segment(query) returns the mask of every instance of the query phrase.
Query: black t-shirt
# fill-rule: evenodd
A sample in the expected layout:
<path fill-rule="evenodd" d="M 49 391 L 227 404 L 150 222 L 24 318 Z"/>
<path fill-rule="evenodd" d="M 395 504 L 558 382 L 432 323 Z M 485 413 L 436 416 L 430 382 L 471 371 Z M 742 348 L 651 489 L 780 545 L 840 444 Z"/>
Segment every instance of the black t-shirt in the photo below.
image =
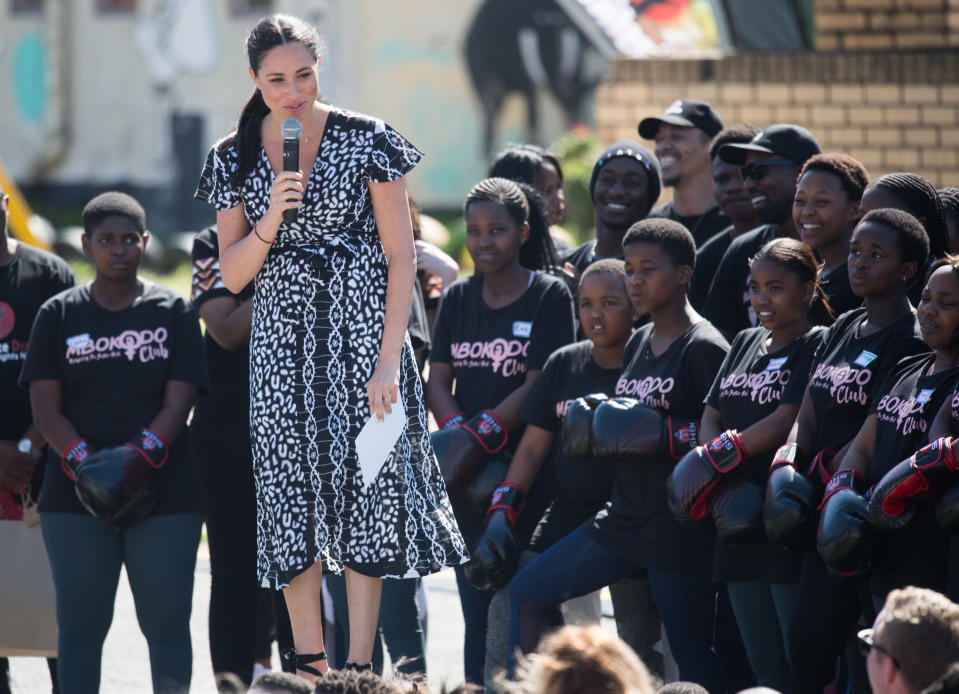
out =
<path fill-rule="evenodd" d="M 684 216 L 678 214 L 675 209 L 674 202 L 671 200 L 661 205 L 653 208 L 648 216 L 650 218 L 667 218 L 683 224 L 693 236 L 697 249 L 704 245 L 707 241 L 715 236 L 732 224 L 727 216 L 723 214 L 717 205 L 700 215 Z"/>
<path fill-rule="evenodd" d="M 921 339 L 918 322 L 914 313 L 907 313 L 892 324 L 867 337 L 860 337 L 860 323 L 866 318 L 866 310 L 861 308 L 844 313 L 827 329 L 814 360 L 813 370 L 809 380 L 808 391 L 814 408 L 817 425 L 817 433 L 813 449 L 806 452 L 810 459 L 821 450 L 837 451 L 855 436 L 865 419 L 882 383 L 882 377 L 903 357 L 930 351 Z"/>
<path fill-rule="evenodd" d="M 564 263 L 572 266 L 579 277 L 587 267 L 598 260 L 603 259 L 603 257 L 596 254 L 596 240 L 594 239 L 582 244 L 574 249 L 563 259 Z M 624 259 L 624 254 L 621 252 L 612 257 L 620 260 Z"/>
<path fill-rule="evenodd" d="M 32 420 L 28 390 L 17 385 L 23 361 L 26 357 L 31 328 L 40 307 L 47 299 L 75 285 L 74 274 L 67 263 L 55 255 L 18 242 L 10 262 L 0 268 L 0 439 L 16 441 L 22 437 Z M 0 243 L 6 242 L 1 236 Z"/>
<path fill-rule="evenodd" d="M 842 264 L 824 276 L 820 276 L 819 280 L 833 313 L 837 316 L 862 306 L 864 300 L 852 293 L 848 275 L 848 268 L 846 264 Z"/>
<path fill-rule="evenodd" d="M 185 381 L 205 390 L 207 382 L 202 341 L 196 311 L 184 298 L 164 287 L 143 280 L 143 294 L 132 306 L 119 311 L 107 311 L 91 297 L 90 283 L 68 290 L 48 300 L 40 309 L 31 334 L 30 346 L 20 379 L 23 385 L 36 380 L 56 379 L 63 383 L 62 413 L 96 450 L 129 442 L 141 427 L 148 426 L 163 406 L 166 385 L 169 380 Z M 200 480 L 189 453 L 185 428 L 175 441 L 169 441 L 169 457 L 164 467 L 154 473 L 157 501 L 154 514 L 200 512 L 204 506 Z M 86 513 L 73 492 L 73 483 L 62 470 L 58 456 L 48 448 L 46 453 L 46 472 L 40 498 L 40 511 Z"/>
<path fill-rule="evenodd" d="M 735 429 L 741 432 L 775 411 L 781 404 L 801 404 L 814 355 L 825 331 L 823 327 L 816 327 L 775 352 L 769 354 L 766 343 L 771 333 L 762 326 L 741 331 L 735 338 L 706 399 L 706 403 L 720 412 L 722 429 Z M 766 542 L 751 547 L 731 548 L 717 540 L 713 571 L 715 580 L 762 580 L 774 583 L 792 582 L 798 577 L 803 553 L 786 551 Z M 748 476 L 757 484 L 765 488 L 769 467 L 775 453 L 774 449 L 750 457 L 748 461 Z"/>
<path fill-rule="evenodd" d="M 669 455 L 654 458 L 616 461 L 612 499 L 596 516 L 581 527 L 589 536 L 608 550 L 642 567 L 673 571 L 708 570 L 711 563 L 713 532 L 707 525 L 692 528 L 679 525 L 666 505 L 665 482 L 676 463 Z M 692 326 L 659 355 L 654 356 L 648 344 L 654 327 L 651 323 L 638 329 L 627 344 L 622 374 L 616 386 L 615 396 L 632 398 L 669 416 L 687 420 L 700 420 L 703 402 L 728 349 L 728 344 L 721 334 L 705 320 Z"/>
<path fill-rule="evenodd" d="M 209 376 L 209 392 L 197 400 L 196 411 L 200 416 L 221 419 L 249 419 L 249 354 L 248 343 L 235 351 L 222 347 L 207 330 L 204 337 L 206 360 Z M 192 283 L 191 300 L 197 309 L 211 299 L 227 296 L 242 301 L 252 300 L 253 294 L 253 282 L 249 283 L 239 294 L 234 294 L 224 285 L 220 271 L 218 241 L 215 227 L 210 227 L 198 233 L 194 240 L 192 252 Z"/>
<path fill-rule="evenodd" d="M 779 230 L 778 225 L 769 224 L 758 227 L 733 239 L 723 256 L 717 269 L 703 305 L 702 315 L 712 322 L 718 329 L 735 332 L 757 325 L 757 320 L 749 301 L 749 261 L 763 245 L 776 238 Z"/>
<path fill-rule="evenodd" d="M 715 274 L 724 254 L 731 244 L 734 238 L 734 229 L 731 224 L 726 229 L 710 238 L 701 246 L 697 246 L 695 267 L 687 293 L 690 303 L 697 311 L 701 311 Z"/>
<path fill-rule="evenodd" d="M 527 423 L 556 433 L 549 456 L 550 467 L 555 479 L 554 486 L 556 497 L 537 528 L 531 548 L 540 553 L 594 515 L 610 498 L 613 476 L 613 465 L 601 461 L 568 459 L 562 452 L 561 433 L 566 411 L 572 401 L 579 397 L 593 393 L 603 393 L 612 397 L 620 372 L 620 368 L 604 369 L 596 363 L 592 355 L 592 343 L 587 340 L 560 348 L 550 356 L 524 402 L 519 416 Z"/>
<path fill-rule="evenodd" d="M 482 298 L 483 275 L 479 274 L 456 281 L 445 292 L 436 323 L 430 362 L 451 364 L 455 382 L 453 396 L 468 418 L 484 409 L 494 407 L 525 382 L 527 371 L 541 370 L 550 354 L 573 341 L 573 307 L 569 291 L 561 280 L 537 271 L 529 287 L 519 299 L 500 309 L 490 309 Z M 508 447 L 514 451 L 522 432 L 510 433 Z"/>
<path fill-rule="evenodd" d="M 887 471 L 928 442 L 928 430 L 942 403 L 953 396 L 959 377 L 959 367 L 928 375 L 935 358 L 934 353 L 905 357 L 887 375 L 870 410 L 877 415 L 873 457 L 869 462 L 866 478 L 869 485 L 878 482 Z M 946 591 L 947 562 L 950 539 L 949 534 L 939 526 L 934 517 L 934 504 L 923 504 L 919 509 L 913 522 L 903 530 L 883 536 L 882 545 L 869 583 L 873 594 L 883 596 L 891 589 L 911 585 Z"/>
<path fill-rule="evenodd" d="M 870 486 L 879 481 L 885 473 L 902 460 L 910 456 L 928 442 L 928 431 L 936 414 L 946 399 L 952 397 L 959 382 L 959 367 L 948 369 L 932 375 L 927 374 L 936 359 L 932 352 L 904 358 L 889 372 L 879 390 L 880 395 L 872 404 L 869 412 L 877 414 L 874 453 L 868 467 L 867 481 Z"/>

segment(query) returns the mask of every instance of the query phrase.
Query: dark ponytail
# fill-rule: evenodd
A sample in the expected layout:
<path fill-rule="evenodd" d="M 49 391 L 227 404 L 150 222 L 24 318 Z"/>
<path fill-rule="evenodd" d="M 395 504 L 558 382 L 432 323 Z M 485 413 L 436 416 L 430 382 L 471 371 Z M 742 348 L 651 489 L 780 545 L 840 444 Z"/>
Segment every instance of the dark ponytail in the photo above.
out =
<path fill-rule="evenodd" d="M 520 249 L 519 257 L 521 266 L 534 270 L 551 271 L 556 267 L 556 259 L 552 239 L 549 233 L 549 223 L 544 201 L 540 193 L 531 185 L 524 183 L 516 183 L 526 197 L 529 209 L 529 214 L 527 220 L 529 224 L 529 235 L 527 240 Z"/>
<path fill-rule="evenodd" d="M 247 36 L 246 43 L 249 65 L 254 74 L 258 74 L 261 61 L 267 52 L 278 46 L 290 43 L 299 43 L 307 49 L 314 60 L 319 56 L 319 38 L 315 29 L 308 23 L 298 18 L 282 14 L 275 14 L 262 18 Z M 253 169 L 258 158 L 261 144 L 261 123 L 270 111 L 257 88 L 242 110 L 235 134 L 225 139 L 221 147 L 221 151 L 235 146 L 238 157 L 238 166 L 231 179 L 233 186 L 240 186 Z"/>
<path fill-rule="evenodd" d="M 914 173 L 895 172 L 881 176 L 872 183 L 870 187 L 880 187 L 891 193 L 903 203 L 902 210 L 909 213 L 918 219 L 924 228 L 929 240 L 929 253 L 932 258 L 939 258 L 952 253 L 943 207 L 937 191 L 928 180 Z"/>
<path fill-rule="evenodd" d="M 830 325 L 835 321 L 835 315 L 829 304 L 828 299 L 818 279 L 818 264 L 810 247 L 800 241 L 789 238 L 781 238 L 771 241 L 762 247 L 750 261 L 750 265 L 766 261 L 776 264 L 781 268 L 798 275 L 802 283 L 812 281 L 815 285 L 808 314 L 808 318 L 813 325 Z"/>

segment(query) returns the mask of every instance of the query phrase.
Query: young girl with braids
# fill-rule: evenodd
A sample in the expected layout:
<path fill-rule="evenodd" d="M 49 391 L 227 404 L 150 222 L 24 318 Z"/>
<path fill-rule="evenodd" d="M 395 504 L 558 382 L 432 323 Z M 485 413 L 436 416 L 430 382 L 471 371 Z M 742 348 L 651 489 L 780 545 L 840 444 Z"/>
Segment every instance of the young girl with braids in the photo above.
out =
<path fill-rule="evenodd" d="M 860 219 L 860 201 L 869 181 L 867 171 L 860 162 L 848 155 L 839 153 L 829 153 L 814 156 L 805 163 L 800 173 L 793 204 L 793 220 L 801 240 L 816 252 L 821 260 L 818 277 L 834 314 L 839 315 L 861 305 L 862 299 L 852 292 L 846 263 L 853 230 Z"/>
<path fill-rule="evenodd" d="M 572 299 L 564 281 L 545 273 L 549 263 L 549 240 L 546 219 L 539 196 L 531 189 L 502 178 L 489 178 L 472 187 L 465 202 L 466 244 L 475 266 L 475 275 L 456 282 L 445 291 L 436 326 L 426 393 L 429 406 L 442 428 L 463 427 L 490 455 L 514 451 L 524 430 L 518 412 L 550 353 L 574 340 Z M 481 685 L 483 681 L 488 606 L 494 591 L 476 589 L 467 582 L 462 566 L 455 569 L 465 624 L 464 666 L 466 681 Z M 522 551 L 549 500 L 549 484 L 538 483 L 527 489 L 526 510 L 516 527 L 517 537 Z M 456 519 L 468 542 L 472 542 L 481 528 L 485 508 L 470 503 L 467 490 L 454 488 L 449 491 Z M 443 452 L 437 451 L 443 469 Z"/>
<path fill-rule="evenodd" d="M 717 532 L 713 571 L 714 580 L 726 583 L 732 606 L 757 684 L 783 691 L 788 673 L 786 633 L 795 603 L 802 554 L 778 549 L 766 540 L 762 520 L 762 497 L 773 453 L 787 435 L 799 409 L 812 360 L 825 328 L 834 318 L 817 276 L 818 265 L 810 248 L 796 239 L 782 238 L 767 243 L 750 262 L 750 301 L 761 325 L 738 332 L 710 389 L 701 421 L 701 441 L 705 444 L 678 463 L 670 481 L 673 492 L 688 485 L 687 474 L 698 476 L 704 449 L 712 451 L 710 442 L 731 442 L 728 458 L 719 464 L 725 471 L 717 484 L 685 497 L 701 507 L 698 513 L 672 505 L 680 521 L 711 512 Z"/>

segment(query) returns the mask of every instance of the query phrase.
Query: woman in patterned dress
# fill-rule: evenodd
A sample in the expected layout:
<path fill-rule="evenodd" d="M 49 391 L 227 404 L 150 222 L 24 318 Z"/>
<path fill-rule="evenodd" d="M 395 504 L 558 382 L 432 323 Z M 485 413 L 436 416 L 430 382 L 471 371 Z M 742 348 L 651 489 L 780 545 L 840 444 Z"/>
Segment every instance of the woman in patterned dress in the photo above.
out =
<path fill-rule="evenodd" d="M 347 667 L 369 667 L 383 578 L 424 575 L 467 560 L 467 550 L 455 522 L 430 444 L 420 382 L 406 331 L 415 272 L 415 255 L 404 177 L 423 154 L 380 120 L 316 102 L 319 59 L 316 30 L 304 21 L 280 14 L 261 19 L 246 39 L 251 75 L 257 88 L 241 114 L 236 131 L 216 144 L 210 152 L 196 195 L 217 207 L 221 274 L 226 287 L 236 291 L 255 278 L 251 354 L 251 433 L 258 508 L 258 576 L 262 585 L 284 589 L 293 627 L 297 673 L 312 680 L 326 671 L 321 618 L 321 566 L 346 573 L 351 633 Z M 355 439 L 371 416 L 381 419 L 396 406 L 405 408 L 407 424 L 376 477 L 365 484 L 358 468 Z M 281 123 L 291 117 L 301 121 L 300 172 L 283 172 Z M 283 221 L 285 210 L 296 210 L 296 221 Z"/>

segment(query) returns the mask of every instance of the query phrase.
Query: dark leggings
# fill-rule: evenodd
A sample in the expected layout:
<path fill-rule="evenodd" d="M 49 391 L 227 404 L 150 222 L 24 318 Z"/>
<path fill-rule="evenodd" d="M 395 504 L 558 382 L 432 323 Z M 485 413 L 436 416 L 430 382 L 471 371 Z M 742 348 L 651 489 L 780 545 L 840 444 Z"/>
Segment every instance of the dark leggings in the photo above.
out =
<path fill-rule="evenodd" d="M 259 599 L 256 572 L 256 506 L 248 423 L 244 420 L 205 417 L 198 409 L 190 428 L 190 445 L 204 482 L 208 504 L 206 523 L 210 558 L 209 642 L 213 673 L 231 672 L 249 685 L 251 681 L 256 647 L 258 604 Z"/>
<path fill-rule="evenodd" d="M 515 576 L 510 584 L 510 653 L 519 645 L 526 654 L 536 649 L 540 637 L 563 624 L 559 604 L 567 599 L 591 592 L 636 572 L 640 567 L 606 550 L 578 528 L 555 544 Z M 678 572 L 649 569 L 648 576 L 653 596 L 683 680 L 697 682 L 714 694 L 725 691 L 724 679 L 719 660 L 712 648 L 716 591 L 708 575 L 694 572 Z"/>
<path fill-rule="evenodd" d="M 121 567 L 125 567 L 134 601 L 138 622 L 148 644 L 154 693 L 188 691 L 192 673 L 192 651 L 189 627 L 197 550 L 203 519 L 202 513 L 189 513 L 151 516 L 123 531 L 112 530 L 103 522 L 84 514 L 46 512 L 41 514 L 42 531 L 52 570 L 57 604 L 59 682 L 62 694 L 94 694 L 99 690 L 103 642 L 111 624 Z"/>
<path fill-rule="evenodd" d="M 824 563 L 815 550 L 808 550 L 803 559 L 795 610 L 788 632 L 790 672 L 788 691 L 792 694 L 804 694 L 821 691 L 835 676 L 837 659 L 840 655 L 861 614 L 857 584 L 839 583 L 830 576 Z"/>

